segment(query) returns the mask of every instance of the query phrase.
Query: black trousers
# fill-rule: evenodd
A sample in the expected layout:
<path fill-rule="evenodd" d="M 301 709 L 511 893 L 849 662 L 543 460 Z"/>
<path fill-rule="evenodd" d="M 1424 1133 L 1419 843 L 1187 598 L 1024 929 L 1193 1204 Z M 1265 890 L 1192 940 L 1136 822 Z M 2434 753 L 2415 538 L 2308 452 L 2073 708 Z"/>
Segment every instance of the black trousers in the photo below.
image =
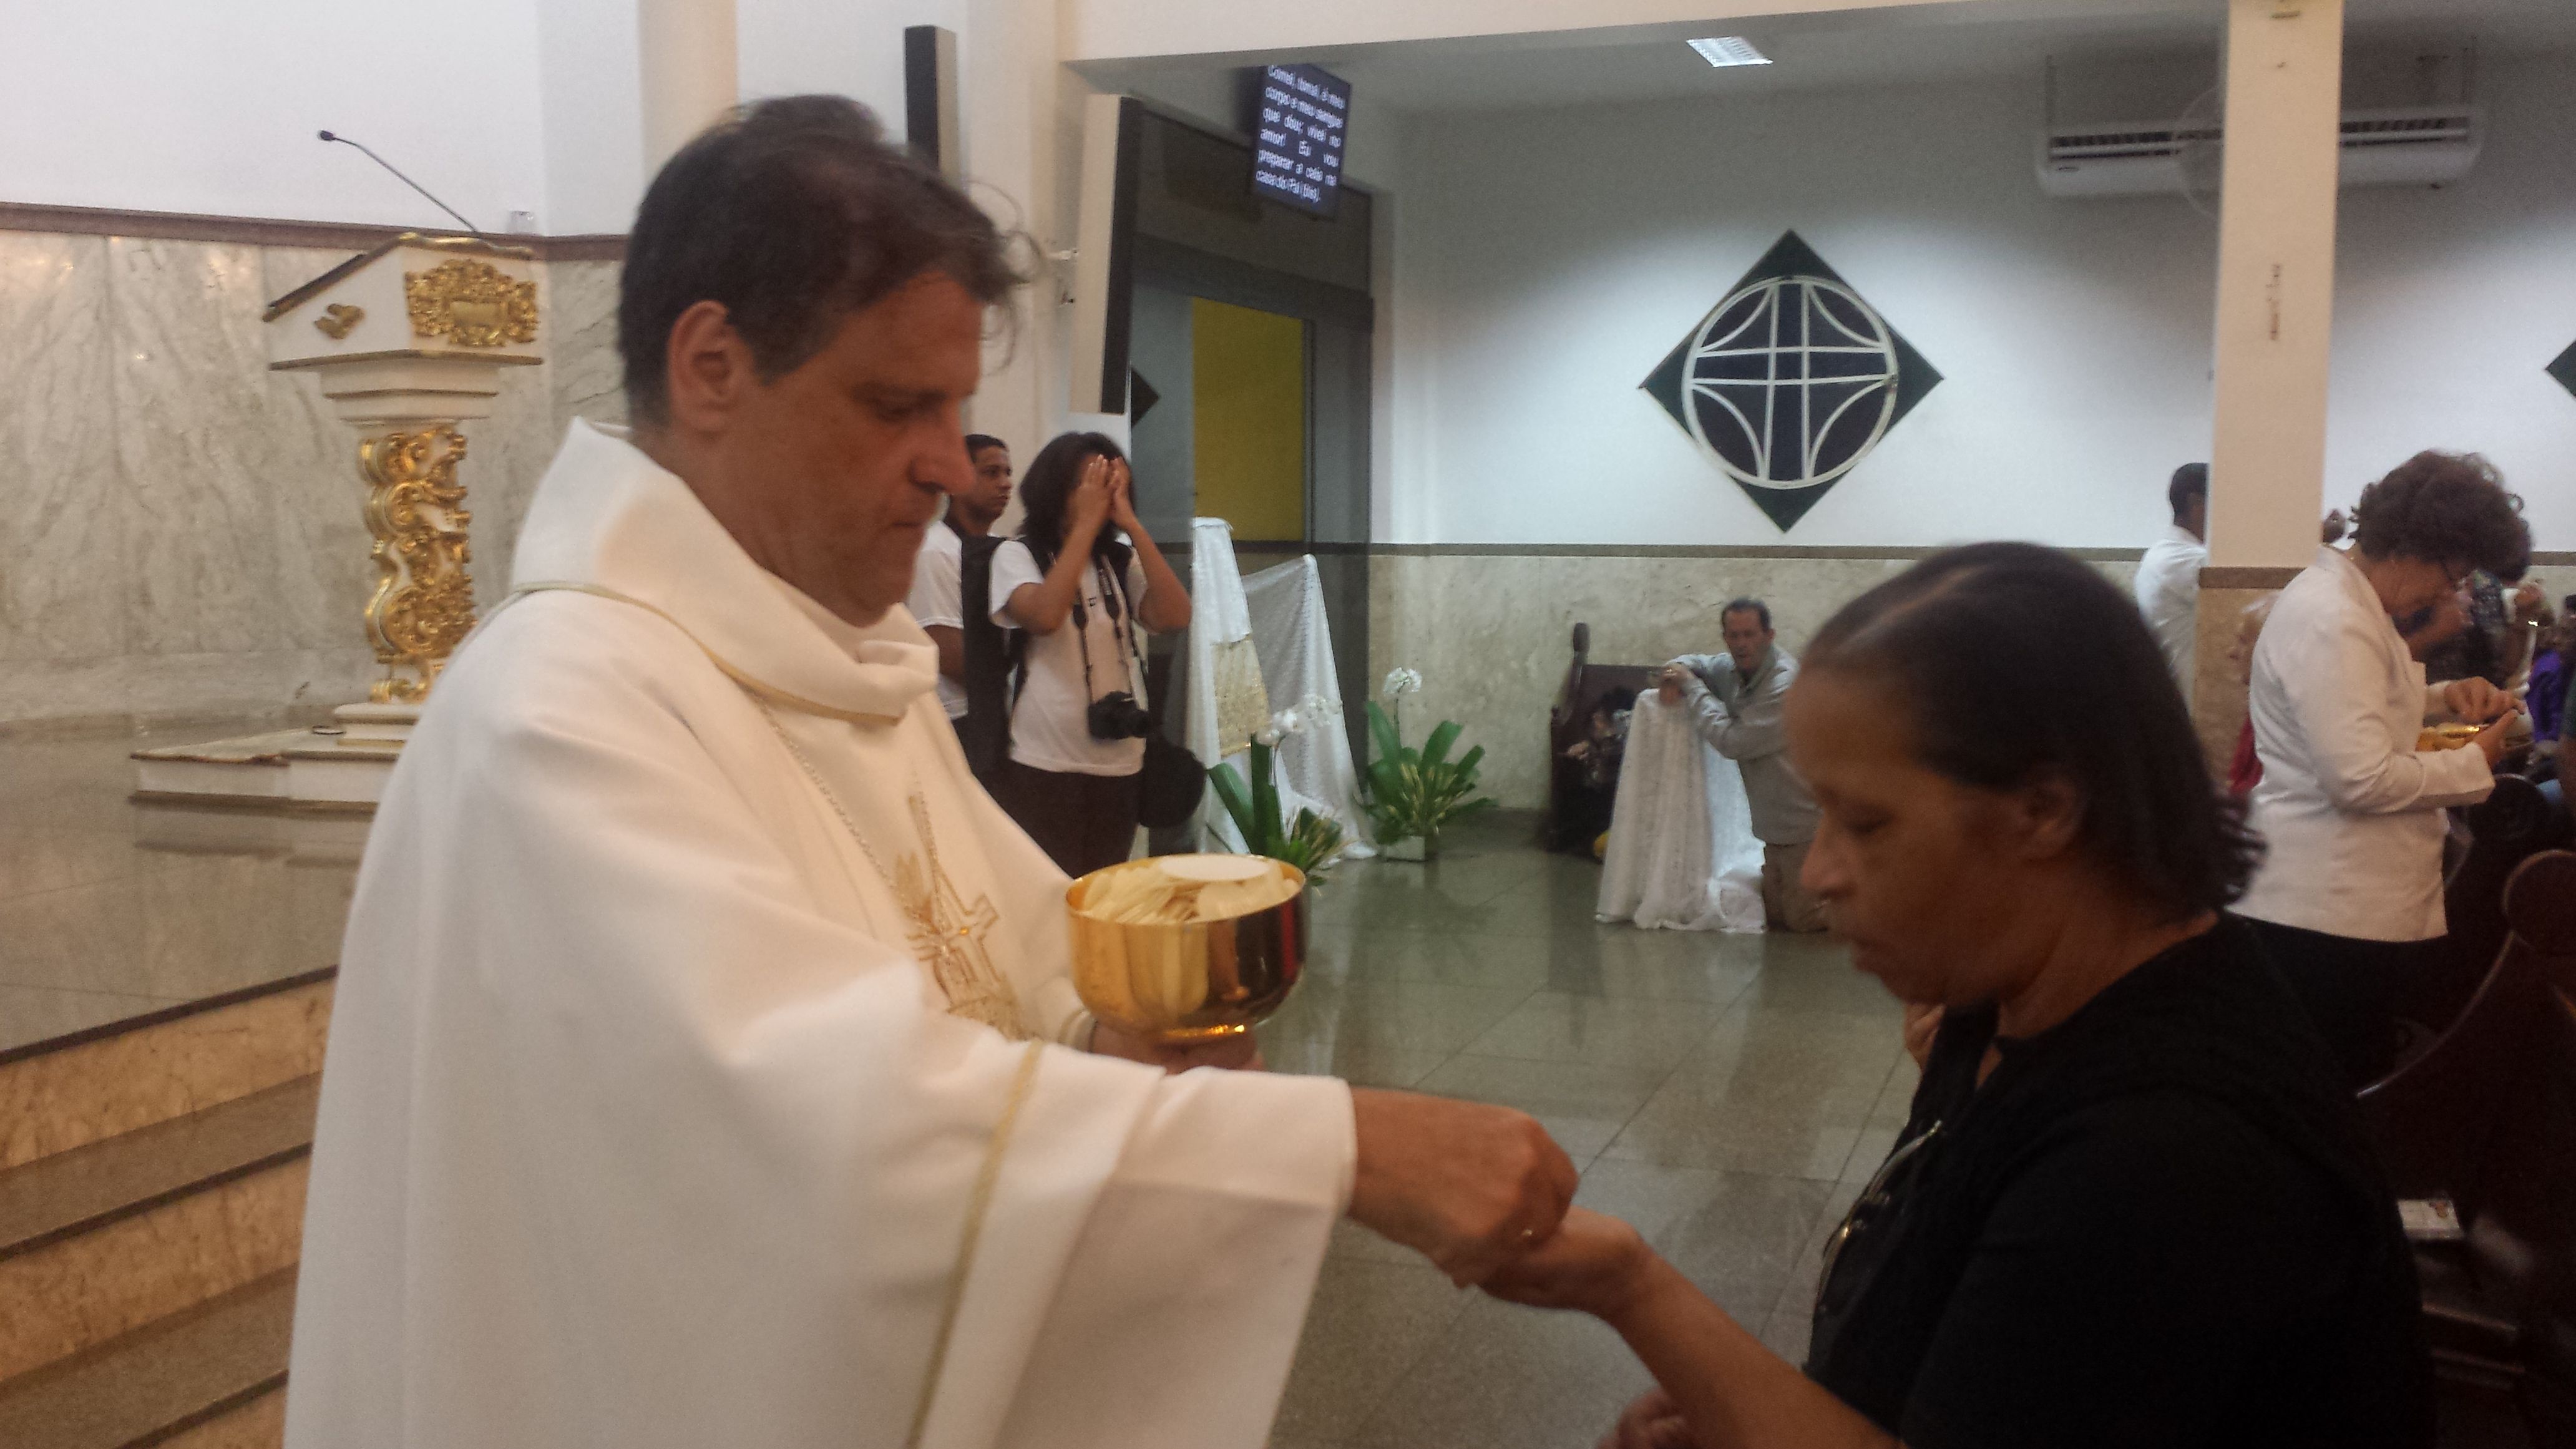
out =
<path fill-rule="evenodd" d="M 2345 937 L 2258 920 L 2248 920 L 2264 948 L 2300 999 L 2355 1090 L 2383 1078 L 2394 1065 L 2397 1044 L 2395 1009 L 2406 985 L 2433 965 L 2442 941 L 2389 942 Z"/>
<path fill-rule="evenodd" d="M 1138 823 L 1141 795 L 1141 772 L 1120 776 L 1102 776 L 1044 770 L 1006 759 L 991 782 L 991 793 L 1004 810 L 1068 875 L 1076 877 L 1128 859 Z"/>

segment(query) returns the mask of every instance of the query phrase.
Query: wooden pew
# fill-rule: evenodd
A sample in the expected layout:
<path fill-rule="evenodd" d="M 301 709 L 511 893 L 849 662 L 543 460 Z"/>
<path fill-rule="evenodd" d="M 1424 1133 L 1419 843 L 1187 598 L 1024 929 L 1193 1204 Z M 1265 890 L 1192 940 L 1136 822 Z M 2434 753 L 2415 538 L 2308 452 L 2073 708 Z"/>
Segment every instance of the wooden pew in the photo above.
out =
<path fill-rule="evenodd" d="M 2493 966 L 2455 1022 L 2428 1049 L 2361 1093 L 2360 1103 L 2399 1197 L 2450 1197 L 2468 1233 L 2461 1243 L 2418 1245 L 2427 1330 L 2443 1390 L 2446 1442 L 2464 1444 L 2576 1444 L 2576 852 L 2550 850 L 2523 861 L 2502 893 L 2508 933 Z"/>
<path fill-rule="evenodd" d="M 2409 1036 L 2418 1046 L 2453 1023 L 2496 964 L 2507 934 L 2503 900 L 2506 883 L 2522 862 L 2538 852 L 2567 844 L 2568 816 L 2551 808 L 2536 786 L 2519 776 L 2503 775 L 2487 800 L 2462 812 L 2471 842 L 2445 884 L 2445 909 L 2448 930 L 2437 967 L 2408 988 L 2398 1005 L 2398 1015 L 2413 1026 Z"/>
<path fill-rule="evenodd" d="M 1597 664 L 1589 661 L 1589 624 L 1578 622 L 1572 627 L 1572 658 L 1549 720 L 1550 787 L 1541 836 L 1545 849 L 1591 857 L 1594 838 L 1608 826 L 1610 795 L 1615 791 L 1617 775 L 1615 765 L 1600 785 L 1590 783 L 1584 762 L 1567 757 L 1568 748 L 1589 738 L 1594 710 L 1623 692 L 1631 698 L 1650 689 L 1658 666 Z"/>

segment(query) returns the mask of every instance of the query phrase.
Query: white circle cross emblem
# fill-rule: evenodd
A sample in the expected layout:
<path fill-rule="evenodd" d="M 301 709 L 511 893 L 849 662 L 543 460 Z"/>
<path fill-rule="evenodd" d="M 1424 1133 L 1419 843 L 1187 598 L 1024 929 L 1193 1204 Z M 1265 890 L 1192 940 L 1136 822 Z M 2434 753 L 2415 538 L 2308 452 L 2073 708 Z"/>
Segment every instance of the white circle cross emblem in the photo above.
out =
<path fill-rule="evenodd" d="M 1822 277 L 1774 277 L 1746 286 L 1715 309 L 1693 337 L 1684 376 L 1686 426 L 1736 480 L 1748 486 L 1786 490 L 1832 483 L 1867 454 L 1885 432 L 1895 414 L 1898 361 L 1892 334 L 1876 311 L 1847 287 Z"/>

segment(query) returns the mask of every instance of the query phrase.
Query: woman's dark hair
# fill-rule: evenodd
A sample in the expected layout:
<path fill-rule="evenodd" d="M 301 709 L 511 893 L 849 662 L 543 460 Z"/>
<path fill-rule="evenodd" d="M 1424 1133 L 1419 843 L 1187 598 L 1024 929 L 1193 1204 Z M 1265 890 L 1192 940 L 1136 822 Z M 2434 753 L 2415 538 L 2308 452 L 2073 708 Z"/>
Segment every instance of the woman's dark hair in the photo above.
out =
<path fill-rule="evenodd" d="M 2532 540 L 2519 496 L 2505 490 L 2499 473 L 2483 456 L 2422 451 L 2364 490 L 2353 510 L 2354 545 L 2368 557 L 2413 559 L 2463 569 L 2483 569 L 2501 578 L 2519 578 L 2528 566 Z"/>
<path fill-rule="evenodd" d="M 630 413 L 647 424 L 665 419 L 667 346 L 672 326 L 689 307 L 705 299 L 722 304 L 767 380 L 792 371 L 824 347 L 850 313 L 865 309 L 928 271 L 943 272 L 986 306 L 1001 305 L 1023 281 L 1005 239 L 983 212 L 934 170 L 889 143 L 869 110 L 841 96 L 805 95 L 770 99 L 737 109 L 689 142 L 664 165 L 643 198 L 627 243 L 620 285 L 618 332 Z"/>
<path fill-rule="evenodd" d="M 1067 507 L 1087 461 L 1096 456 L 1123 461 L 1124 455 L 1117 443 L 1101 433 L 1071 432 L 1059 435 L 1044 446 L 1023 471 L 1017 492 L 1023 506 L 1022 536 L 1044 568 L 1062 551 Z M 1103 555 L 1113 541 L 1111 530 L 1104 526 L 1094 538 L 1094 555 Z"/>
<path fill-rule="evenodd" d="M 2071 780 L 2083 798 L 2082 847 L 2141 897 L 2180 919 L 2229 905 L 2241 895 L 2261 855 L 2261 843 L 2244 826 L 2242 808 L 2214 786 L 2187 707 L 2152 634 L 2129 597 L 2084 563 L 2052 549 L 2021 543 L 1985 543 L 1938 552 L 1840 609 L 1813 639 L 1802 667 L 1889 685 L 1912 731 L 1918 757 L 1935 772 L 1964 785 L 1993 790 L 2014 789 L 2051 770 Z"/>

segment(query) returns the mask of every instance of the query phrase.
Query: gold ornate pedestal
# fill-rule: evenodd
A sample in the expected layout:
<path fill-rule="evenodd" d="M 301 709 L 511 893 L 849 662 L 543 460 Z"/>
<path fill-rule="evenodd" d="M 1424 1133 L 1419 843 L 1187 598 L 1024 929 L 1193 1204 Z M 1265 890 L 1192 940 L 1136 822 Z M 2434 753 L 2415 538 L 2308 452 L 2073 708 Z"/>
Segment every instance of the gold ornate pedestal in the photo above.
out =
<path fill-rule="evenodd" d="M 530 253 L 481 239 L 405 234 L 343 263 L 270 305 L 265 314 L 272 370 L 310 370 L 337 416 L 355 427 L 375 580 L 362 609 L 364 633 L 381 671 L 365 702 L 339 706 L 333 723 L 302 736 L 264 736 L 177 752 L 140 752 L 139 794 L 309 808 L 371 809 L 441 670 L 475 623 L 466 487 L 458 475 L 468 447 L 458 425 L 491 415 L 505 367 L 540 363 L 538 286 Z"/>
<path fill-rule="evenodd" d="M 475 624 L 465 486 L 456 480 L 457 468 L 466 455 L 467 441 L 451 422 L 439 421 L 418 429 L 388 431 L 359 442 L 359 472 L 368 487 L 365 509 L 378 579 L 364 610 L 366 633 L 386 674 L 370 686 L 371 703 L 416 704 L 424 699 L 450 654 Z"/>

